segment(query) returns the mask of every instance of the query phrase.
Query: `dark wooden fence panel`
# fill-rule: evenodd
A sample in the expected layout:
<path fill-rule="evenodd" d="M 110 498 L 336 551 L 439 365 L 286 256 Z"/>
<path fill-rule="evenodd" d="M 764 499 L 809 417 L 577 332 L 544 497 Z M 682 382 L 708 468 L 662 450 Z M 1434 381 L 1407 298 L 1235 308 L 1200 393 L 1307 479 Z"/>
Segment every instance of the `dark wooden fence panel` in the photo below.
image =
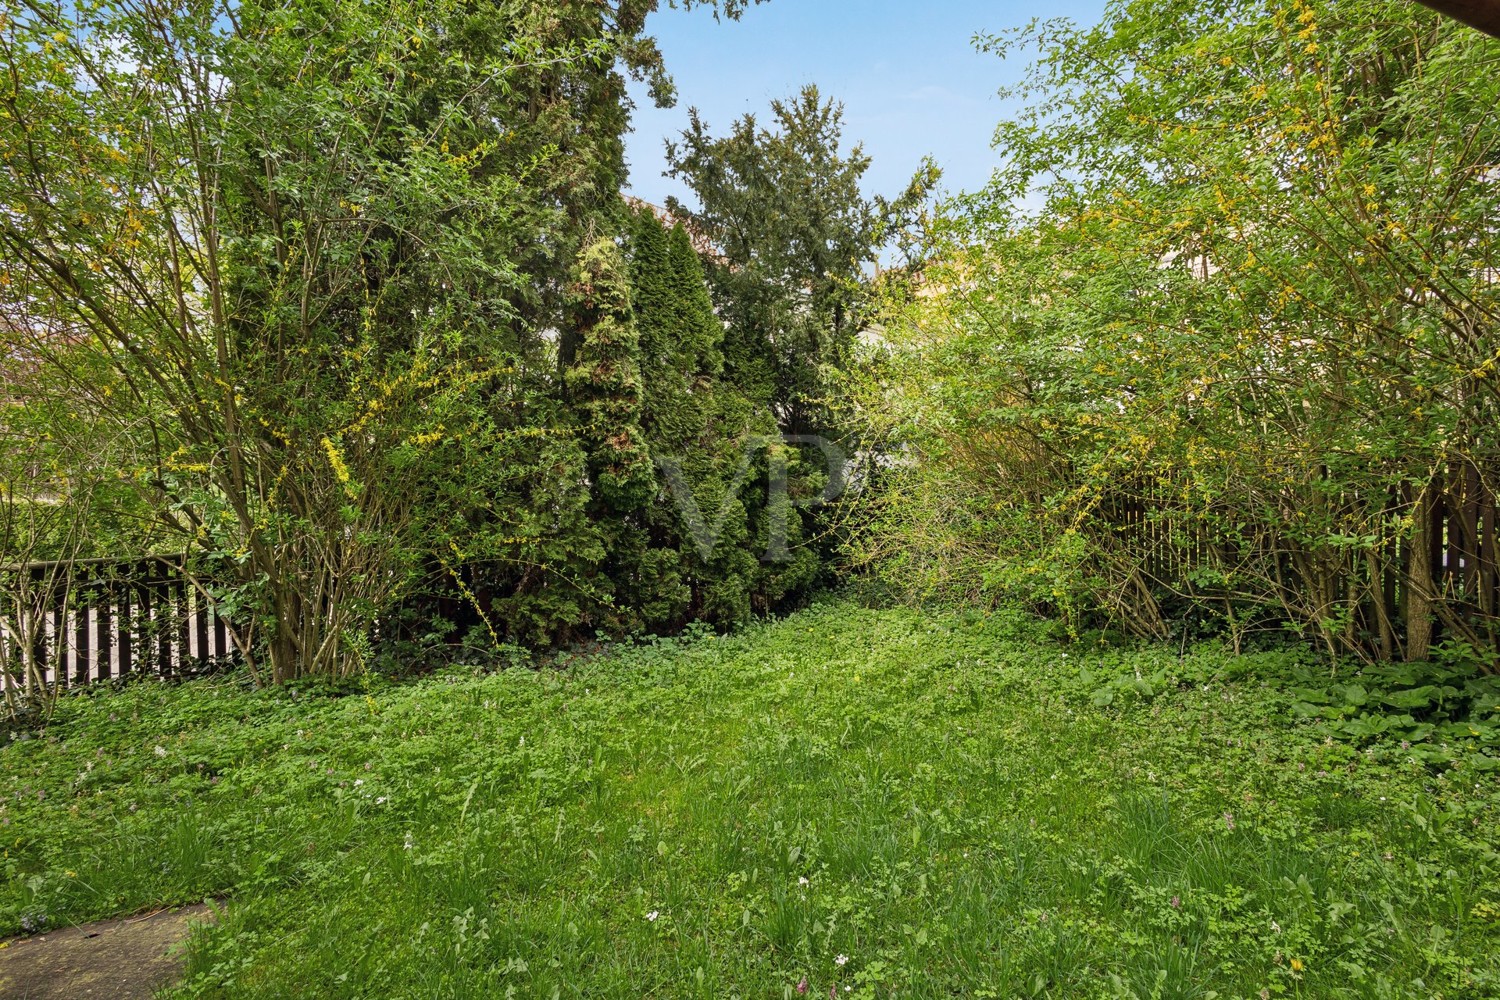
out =
<path fill-rule="evenodd" d="M 210 600 L 185 573 L 181 557 L 160 557 L 142 561 L 86 560 L 65 567 L 55 564 L 0 566 L 0 638 L 14 654 L 19 653 L 15 631 L 16 574 L 28 574 L 31 611 L 43 625 L 34 637 L 34 654 L 49 687 L 77 687 L 137 674 L 170 678 L 209 672 L 240 661 L 229 631 Z M 0 684 L 12 682 L 0 676 Z"/>
<path fill-rule="evenodd" d="M 1405 631 L 1412 557 L 1427 559 L 1437 600 L 1493 646 L 1500 643 L 1500 521 L 1495 484 L 1500 481 L 1500 462 L 1455 461 L 1439 471 L 1429 489 L 1432 500 L 1425 553 L 1412 553 L 1410 541 L 1392 539 L 1373 555 L 1349 554 L 1339 577 L 1364 647 L 1381 658 L 1392 658 Z M 1205 534 L 1203 522 L 1185 510 L 1174 488 L 1166 483 L 1123 485 L 1098 511 L 1110 528 L 1109 534 L 1146 577 L 1169 591 L 1207 596 L 1191 582 L 1205 568 L 1227 571 L 1254 569 L 1273 582 L 1267 592 L 1307 598 L 1306 559 L 1315 555 L 1307 547 L 1281 538 L 1268 525 L 1252 530 L 1250 538 L 1235 542 Z M 1418 492 L 1407 486 L 1375 501 L 1384 519 L 1411 515 Z M 1365 510 L 1363 497 L 1345 494 L 1336 501 L 1350 513 Z M 1436 638 L 1444 633 L 1439 619 Z"/>

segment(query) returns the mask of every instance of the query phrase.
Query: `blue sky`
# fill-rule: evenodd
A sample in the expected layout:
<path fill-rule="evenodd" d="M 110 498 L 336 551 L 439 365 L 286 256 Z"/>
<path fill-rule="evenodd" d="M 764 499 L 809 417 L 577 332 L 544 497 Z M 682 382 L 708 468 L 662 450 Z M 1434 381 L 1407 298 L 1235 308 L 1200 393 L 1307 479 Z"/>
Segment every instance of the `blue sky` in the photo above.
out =
<path fill-rule="evenodd" d="M 649 24 L 679 89 L 678 106 L 664 112 L 653 107 L 642 86 L 631 87 L 637 106 L 634 133 L 627 137 L 631 193 L 660 205 L 669 193 L 688 200 L 680 183 L 659 176 L 664 168 L 663 141 L 686 128 L 688 107 L 698 107 L 714 135 L 726 134 L 733 120 L 748 112 L 765 113 L 772 98 L 791 96 L 809 81 L 845 104 L 845 144 L 861 141 L 874 162 L 866 176 L 867 193 L 897 194 L 928 153 L 945 169 L 944 186 L 952 192 L 983 186 L 1001 155 L 990 147 L 994 127 L 1008 112 L 995 91 L 1022 73 L 1025 55 L 1006 61 L 976 51 L 970 41 L 975 34 L 1022 25 L 1035 16 L 1066 16 L 1087 25 L 1101 18 L 1104 0 L 1066 0 L 1045 5 L 971 0 L 937 0 L 925 8 L 906 0 L 774 0 L 747 10 L 740 21 L 716 23 L 708 10 L 661 10 Z"/>

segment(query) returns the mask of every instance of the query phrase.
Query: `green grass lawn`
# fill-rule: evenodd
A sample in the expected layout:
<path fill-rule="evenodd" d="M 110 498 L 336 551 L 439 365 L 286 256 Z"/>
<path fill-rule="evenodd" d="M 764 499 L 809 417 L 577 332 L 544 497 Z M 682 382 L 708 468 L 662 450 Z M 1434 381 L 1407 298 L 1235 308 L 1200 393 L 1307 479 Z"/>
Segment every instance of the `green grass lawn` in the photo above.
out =
<path fill-rule="evenodd" d="M 1421 763 L 1395 743 L 1353 747 L 1293 718 L 1277 681 L 1291 653 L 1233 656 L 1216 648 L 1088 651 L 1054 642 L 1043 625 L 1016 614 L 952 616 L 833 603 L 727 638 L 708 637 L 623 649 L 565 670 L 456 673 L 344 695 L 248 691 L 232 678 L 170 687 L 149 684 L 65 699 L 46 734 L 0 748 L 0 834 L 5 844 L 0 934 L 213 896 L 230 898 L 221 923 L 195 937 L 184 994 L 237 997 L 793 997 L 803 985 L 810 997 L 1500 997 L 1499 790 L 1493 774 Z M 1101 679 L 1121 678 L 1113 704 L 1095 705 Z"/>

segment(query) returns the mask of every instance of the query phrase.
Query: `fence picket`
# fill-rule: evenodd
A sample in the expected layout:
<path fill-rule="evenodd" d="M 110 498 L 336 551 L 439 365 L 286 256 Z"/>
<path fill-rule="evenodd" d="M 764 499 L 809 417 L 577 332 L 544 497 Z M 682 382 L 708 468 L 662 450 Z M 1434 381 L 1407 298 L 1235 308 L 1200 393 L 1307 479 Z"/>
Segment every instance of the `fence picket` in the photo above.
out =
<path fill-rule="evenodd" d="M 89 682 L 88 667 L 90 660 L 90 599 L 92 595 L 88 587 L 90 574 L 88 568 L 80 568 L 75 591 L 79 598 L 73 610 L 74 621 L 74 661 L 72 675 L 72 686 L 80 686 Z"/>
<path fill-rule="evenodd" d="M 191 588 L 190 593 L 193 603 L 193 619 L 196 635 L 196 669 L 202 671 L 207 669 L 211 660 L 209 648 L 209 628 L 208 611 L 202 594 Z"/>
<path fill-rule="evenodd" d="M 170 678 L 198 674 L 239 659 L 229 641 L 229 629 L 204 591 L 192 584 L 179 557 L 160 557 L 145 561 L 92 559 L 69 564 L 47 563 L 0 567 L 0 585 L 7 579 L 19 583 L 39 615 L 32 645 L 46 684 L 58 687 L 76 687 L 138 673 Z"/>

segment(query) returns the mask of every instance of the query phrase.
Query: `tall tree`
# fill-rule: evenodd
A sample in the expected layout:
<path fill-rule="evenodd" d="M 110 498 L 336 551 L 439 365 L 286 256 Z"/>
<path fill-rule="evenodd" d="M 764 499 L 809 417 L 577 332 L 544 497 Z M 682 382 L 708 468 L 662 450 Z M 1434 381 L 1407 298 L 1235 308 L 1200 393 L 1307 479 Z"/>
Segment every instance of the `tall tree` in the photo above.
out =
<path fill-rule="evenodd" d="M 130 389 L 110 407 L 132 406 L 155 449 L 151 481 L 165 522 L 236 567 L 243 651 L 275 679 L 358 670 L 367 659 L 373 623 L 434 560 L 454 574 L 477 554 L 505 566 L 496 590 L 520 633 L 541 637 L 589 619 L 588 584 L 556 576 L 600 543 L 576 489 L 585 460 L 561 378 L 592 328 L 569 317 L 568 283 L 599 235 L 619 228 L 620 137 L 629 119 L 621 70 L 649 77 L 664 97 L 669 89 L 656 48 L 642 31 L 656 0 L 536 4 L 329 0 L 235 3 L 201 0 L 169 7 L 136 0 L 81 5 L 25 0 L 0 16 L 0 297 L 56 325 Z M 503 602 L 544 593 L 535 607 Z"/>
<path fill-rule="evenodd" d="M 820 402 L 819 365 L 844 363 L 855 336 L 866 323 L 867 278 L 898 222 L 925 200 L 938 174 L 927 164 L 898 198 L 865 197 L 860 186 L 871 161 L 860 145 L 842 151 L 843 107 L 809 84 L 792 100 L 771 102 L 771 127 L 763 127 L 753 114 L 735 121 L 728 135 L 716 139 L 695 109 L 679 140 L 666 145 L 670 174 L 687 182 L 701 206 L 695 212 L 673 198 L 668 204 L 714 247 L 705 258 L 716 305 L 727 324 L 725 355 L 731 378 L 748 393 L 772 408 L 788 433 L 817 433 L 828 429 L 828 417 Z"/>
<path fill-rule="evenodd" d="M 581 337 L 566 377 L 567 390 L 580 415 L 580 435 L 589 456 L 589 472 L 600 499 L 613 514 L 637 510 L 649 496 L 653 483 L 650 455 L 640 424 L 642 413 L 640 345 L 630 301 L 630 291 L 624 262 L 613 240 L 597 240 L 581 254 L 570 289 L 575 328 Z"/>
<path fill-rule="evenodd" d="M 829 551 L 832 522 L 813 510 L 841 468 L 827 468 L 830 457 L 816 441 L 845 437 L 829 405 L 829 372 L 847 364 L 857 337 L 872 319 L 872 275 L 883 251 L 919 213 L 939 175 L 928 162 L 895 199 L 865 196 L 860 186 L 871 161 L 860 146 L 842 150 L 843 108 L 810 85 L 789 101 L 772 101 L 770 127 L 748 114 L 734 123 L 728 135 L 716 139 L 695 109 L 679 141 L 667 143 L 669 173 L 687 182 L 700 206 L 693 211 L 675 199 L 668 204 L 708 246 L 702 256 L 717 313 L 724 324 L 724 381 L 789 441 L 772 443 L 761 453 L 761 472 L 777 485 L 749 506 L 749 534 L 764 556 L 751 590 L 763 606 L 775 606 L 801 592 L 818 578 Z"/>
<path fill-rule="evenodd" d="M 645 393 L 643 421 L 659 471 L 659 493 L 642 524 L 641 546 L 650 552 L 661 586 L 659 611 L 670 616 L 652 624 L 678 624 L 692 616 L 725 623 L 744 620 L 755 606 L 760 550 L 752 550 L 751 514 L 766 491 L 760 445 L 776 428 L 768 413 L 758 413 L 738 387 L 723 377 L 723 325 L 714 312 L 702 267 L 685 229 L 678 224 L 669 233 L 651 211 L 639 211 L 632 225 L 632 280 L 636 293 L 636 316 L 641 338 Z"/>

